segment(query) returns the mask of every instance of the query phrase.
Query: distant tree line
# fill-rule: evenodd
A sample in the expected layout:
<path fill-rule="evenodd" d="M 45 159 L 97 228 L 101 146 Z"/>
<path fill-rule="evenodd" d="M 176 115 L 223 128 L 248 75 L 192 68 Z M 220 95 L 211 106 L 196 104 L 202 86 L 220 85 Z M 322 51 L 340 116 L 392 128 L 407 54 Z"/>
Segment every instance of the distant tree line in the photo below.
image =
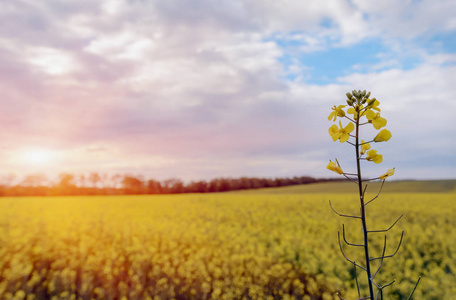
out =
<path fill-rule="evenodd" d="M 185 183 L 181 180 L 173 178 L 161 181 L 150 179 L 145 179 L 141 176 L 125 175 L 116 174 L 111 176 L 94 172 L 87 175 L 75 175 L 67 173 L 60 174 L 57 180 L 51 181 L 43 174 L 34 174 L 25 176 L 22 181 L 16 182 L 14 175 L 9 175 L 0 179 L 0 196 L 46 196 L 69 195 L 114 195 L 159 194 L 202 193 L 225 192 L 229 191 L 275 187 L 279 187 L 329 181 L 337 181 L 341 179 L 317 179 L 312 177 L 306 176 L 287 178 L 276 178 L 272 179 L 268 178 L 245 177 L 237 178 L 216 178 L 209 181 L 202 180 Z"/>

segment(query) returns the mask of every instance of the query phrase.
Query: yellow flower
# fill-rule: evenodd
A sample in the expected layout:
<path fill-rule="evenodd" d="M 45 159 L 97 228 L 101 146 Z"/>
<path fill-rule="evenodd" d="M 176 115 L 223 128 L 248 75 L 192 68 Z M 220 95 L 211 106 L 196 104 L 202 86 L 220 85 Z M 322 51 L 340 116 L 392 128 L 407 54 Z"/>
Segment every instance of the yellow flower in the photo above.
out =
<path fill-rule="evenodd" d="M 343 173 L 343 172 L 336 158 L 334 163 L 333 161 L 332 163 L 331 159 L 328 165 L 327 164 L 327 169 L 328 169 L 342 175 Z"/>
<path fill-rule="evenodd" d="M 360 153 L 362 156 L 365 152 L 366 154 L 366 151 L 370 149 L 371 147 L 369 143 L 365 143 L 365 141 L 363 140 L 361 140 L 361 149 Z"/>
<path fill-rule="evenodd" d="M 354 124 L 350 122 L 344 129 L 340 120 L 339 122 L 340 127 L 339 129 L 336 125 L 332 125 L 329 129 L 329 133 L 332 137 L 334 142 L 338 139 L 340 139 L 341 144 L 342 143 L 346 142 L 349 138 L 349 133 L 353 131 L 354 129 Z"/>
<path fill-rule="evenodd" d="M 374 138 L 374 142 L 379 142 L 388 141 L 391 137 L 392 136 L 390 132 L 386 129 L 382 129 Z"/>
<path fill-rule="evenodd" d="M 371 150 L 367 152 L 367 156 L 368 155 L 365 160 L 372 161 L 377 164 L 381 163 L 383 160 L 383 156 L 381 154 L 377 154 L 377 151 L 375 150 Z"/>
<path fill-rule="evenodd" d="M 367 110 L 366 114 L 366 118 L 373 124 L 374 128 L 378 130 L 379 129 L 387 125 L 387 120 L 381 117 L 380 114 L 381 113 L 376 113 L 371 110 Z"/>
<path fill-rule="evenodd" d="M 343 108 L 347 105 L 340 105 L 337 107 L 335 106 L 332 108 L 333 112 L 328 116 L 328 120 L 329 120 L 333 119 L 334 122 L 338 116 L 340 117 L 344 117 L 345 115 L 345 111 L 344 113 Z"/>
<path fill-rule="evenodd" d="M 387 177 L 395 175 L 394 174 L 395 170 L 394 168 L 392 169 L 388 169 L 388 171 L 384 174 L 378 177 L 381 178 L 379 179 L 385 180 Z"/>
<path fill-rule="evenodd" d="M 347 111 L 347 113 L 355 115 L 353 117 L 355 121 L 358 117 L 359 113 L 359 111 L 361 111 L 363 107 L 362 105 L 357 105 L 353 108 L 354 107 L 350 107 Z"/>
<path fill-rule="evenodd" d="M 380 103 L 379 102 L 378 100 L 374 100 L 370 105 L 368 105 L 369 107 L 368 108 L 378 111 L 380 111 L 380 108 L 378 107 Z"/>
<path fill-rule="evenodd" d="M 337 125 L 332 125 L 329 129 L 329 133 L 332 137 L 334 142 L 339 138 L 341 134 L 339 132 L 339 127 L 338 129 Z"/>
<path fill-rule="evenodd" d="M 350 124 L 349 122 L 345 128 L 342 128 L 342 125 L 340 121 L 340 129 L 339 131 L 341 132 L 340 141 L 342 143 L 346 142 L 349 138 L 349 135 L 355 128 L 354 124 L 350 122 Z"/>

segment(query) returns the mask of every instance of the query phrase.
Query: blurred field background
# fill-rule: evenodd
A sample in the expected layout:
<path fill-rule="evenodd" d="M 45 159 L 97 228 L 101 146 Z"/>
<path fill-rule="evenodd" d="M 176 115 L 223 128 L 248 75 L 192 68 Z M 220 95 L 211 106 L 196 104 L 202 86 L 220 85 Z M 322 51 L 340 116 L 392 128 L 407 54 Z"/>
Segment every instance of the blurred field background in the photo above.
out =
<path fill-rule="evenodd" d="M 336 291 L 349 299 L 357 298 L 353 269 L 340 252 L 336 233 L 345 222 L 349 242 L 362 242 L 358 221 L 339 218 L 330 208 L 328 201 L 341 213 L 356 214 L 358 203 L 355 184 L 343 182 L 335 182 L 224 193 L 124 196 L 10 197 L 0 198 L 0 299 L 337 299 Z M 386 290 L 385 299 L 406 299 L 418 277 L 423 277 L 413 299 L 453 299 L 456 294 L 456 258 L 455 254 L 456 244 L 456 181 L 408 181 L 387 183 L 381 196 L 368 206 L 368 229 L 385 229 L 403 212 L 404 216 L 388 234 L 387 254 L 393 252 L 400 238 L 401 230 L 405 230 L 403 245 L 395 257 L 385 260 L 382 270 L 377 277 L 382 285 L 396 278 L 396 283 Z M 380 256 L 384 237 L 380 234 L 372 238 L 374 255 Z M 362 256 L 358 249 L 344 247 L 346 254 L 358 262 Z M 378 185 L 372 184 L 369 188 L 370 195 L 376 195 Z M 358 270 L 362 288 L 366 287 L 364 274 Z"/>

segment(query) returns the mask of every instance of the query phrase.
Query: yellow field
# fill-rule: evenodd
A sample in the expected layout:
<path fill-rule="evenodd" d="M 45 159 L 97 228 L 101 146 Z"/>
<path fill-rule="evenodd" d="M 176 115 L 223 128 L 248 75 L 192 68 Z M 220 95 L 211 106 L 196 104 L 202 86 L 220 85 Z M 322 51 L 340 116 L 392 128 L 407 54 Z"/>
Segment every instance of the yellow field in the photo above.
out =
<path fill-rule="evenodd" d="M 347 239 L 360 243 L 358 221 L 341 219 L 332 212 L 327 202 L 330 198 L 335 208 L 344 213 L 356 213 L 357 197 L 350 194 L 279 194 L 273 195 L 229 194 L 193 194 L 166 196 L 63 197 L 35 198 L 0 198 L 0 299 L 11 299 L 172 299 L 338 299 L 335 295 L 336 290 L 351 300 L 357 297 L 352 268 L 342 257 L 337 240 L 337 231 L 346 221 Z M 378 279 L 382 285 L 396 278 L 396 282 L 387 292 L 386 299 L 406 299 L 419 275 L 424 276 L 413 299 L 456 299 L 456 229 L 456 193 L 403 194 L 389 193 L 369 205 L 369 226 L 373 229 L 382 229 L 403 212 L 405 217 L 388 234 L 388 253 L 393 252 L 402 229 L 406 231 L 403 246 L 395 257 L 385 261 Z M 383 236 L 379 235 L 371 241 L 375 244 L 374 255 L 380 255 Z M 347 254 L 361 263 L 361 254 L 358 249 L 345 248 Z M 365 286 L 364 274 L 358 270 L 361 283 Z"/>

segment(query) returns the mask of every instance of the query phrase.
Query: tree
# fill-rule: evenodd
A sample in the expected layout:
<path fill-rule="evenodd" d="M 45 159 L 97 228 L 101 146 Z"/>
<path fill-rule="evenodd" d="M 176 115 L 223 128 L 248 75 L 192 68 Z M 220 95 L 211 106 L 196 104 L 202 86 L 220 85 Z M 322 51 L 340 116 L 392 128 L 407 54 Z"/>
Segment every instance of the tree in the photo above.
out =
<path fill-rule="evenodd" d="M 100 182 L 101 178 L 99 174 L 95 172 L 91 173 L 90 172 L 89 179 L 88 177 L 90 183 L 92 183 L 92 187 L 95 188 L 96 188 L 98 183 Z"/>
<path fill-rule="evenodd" d="M 139 178 L 133 176 L 127 175 L 122 179 L 122 184 L 127 194 L 144 194 L 146 190 L 144 185 L 144 181 Z"/>
<path fill-rule="evenodd" d="M 63 173 L 59 175 L 60 182 L 59 183 L 59 194 L 69 195 L 71 194 L 75 194 L 76 192 L 76 186 L 74 183 L 75 176 L 72 174 L 67 173 Z"/>
<path fill-rule="evenodd" d="M 147 193 L 150 194 L 158 194 L 162 193 L 162 187 L 160 182 L 152 179 L 151 179 L 147 181 Z"/>
<path fill-rule="evenodd" d="M 38 173 L 39 174 L 35 174 L 27 175 L 22 182 L 23 187 L 24 186 L 35 187 L 42 186 L 45 181 L 46 181 L 46 177 L 44 174 Z"/>

